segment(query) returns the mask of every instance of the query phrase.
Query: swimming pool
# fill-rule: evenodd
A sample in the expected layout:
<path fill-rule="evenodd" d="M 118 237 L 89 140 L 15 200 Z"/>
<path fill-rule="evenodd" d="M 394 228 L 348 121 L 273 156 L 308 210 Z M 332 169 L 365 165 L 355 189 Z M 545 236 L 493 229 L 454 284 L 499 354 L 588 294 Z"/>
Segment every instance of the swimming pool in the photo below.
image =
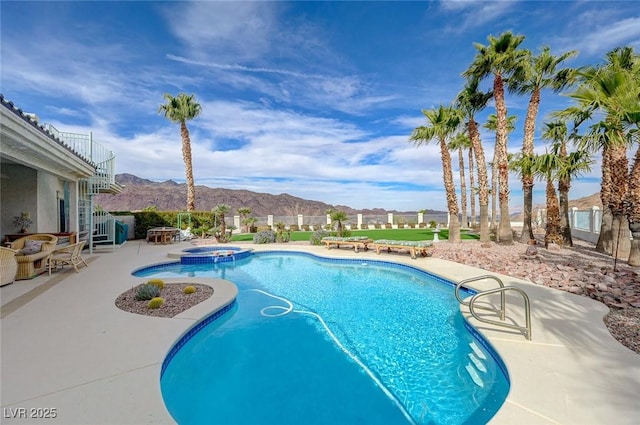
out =
<path fill-rule="evenodd" d="M 255 254 L 233 262 L 187 265 L 183 264 L 163 265 L 138 271 L 139 276 L 172 277 L 187 275 L 201 277 L 220 277 L 233 281 L 239 288 L 238 298 L 228 311 L 178 343 L 162 366 L 161 387 L 166 406 L 178 423 L 263 424 L 348 424 L 352 423 L 385 424 L 401 423 L 442 424 L 486 423 L 505 401 L 509 386 L 504 366 L 487 344 L 470 333 L 460 313 L 451 284 L 411 267 L 378 261 L 328 260 L 305 254 L 269 252 Z"/>

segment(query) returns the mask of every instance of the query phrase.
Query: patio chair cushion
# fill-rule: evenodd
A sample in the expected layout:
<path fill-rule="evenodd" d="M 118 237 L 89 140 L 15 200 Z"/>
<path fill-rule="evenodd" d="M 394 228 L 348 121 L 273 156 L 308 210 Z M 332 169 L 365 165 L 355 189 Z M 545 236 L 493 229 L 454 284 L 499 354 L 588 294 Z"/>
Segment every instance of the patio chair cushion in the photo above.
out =
<path fill-rule="evenodd" d="M 29 255 L 37 253 L 41 251 L 44 241 L 38 240 L 26 240 L 25 243 L 24 248 L 19 251 L 20 256 L 21 255 Z"/>

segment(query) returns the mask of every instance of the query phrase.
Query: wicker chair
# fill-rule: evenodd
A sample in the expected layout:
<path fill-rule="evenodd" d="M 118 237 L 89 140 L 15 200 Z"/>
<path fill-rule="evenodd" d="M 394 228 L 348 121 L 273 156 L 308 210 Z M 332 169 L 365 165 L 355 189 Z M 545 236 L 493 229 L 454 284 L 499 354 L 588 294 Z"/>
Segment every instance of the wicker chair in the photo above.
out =
<path fill-rule="evenodd" d="M 17 262 L 15 258 L 16 251 L 9 248 L 0 247 L 0 287 L 14 282 L 18 268 Z"/>
<path fill-rule="evenodd" d="M 47 259 L 51 253 L 55 250 L 58 238 L 50 234 L 33 234 L 18 239 L 11 243 L 11 249 L 19 251 L 15 257 L 18 264 L 18 271 L 16 276 L 16 280 L 31 279 L 46 271 L 47 265 Z M 37 252 L 28 254 L 21 253 L 24 248 L 27 241 L 42 241 L 41 249 Z"/>
<path fill-rule="evenodd" d="M 86 242 L 86 240 L 82 240 L 82 241 L 54 250 L 48 259 L 48 271 L 50 276 L 52 271 L 57 269 L 59 267 L 63 268 L 64 265 L 69 265 L 73 267 L 76 272 L 79 272 L 78 266 L 82 264 L 87 268 L 88 265 L 81 255 L 83 249 Z"/>

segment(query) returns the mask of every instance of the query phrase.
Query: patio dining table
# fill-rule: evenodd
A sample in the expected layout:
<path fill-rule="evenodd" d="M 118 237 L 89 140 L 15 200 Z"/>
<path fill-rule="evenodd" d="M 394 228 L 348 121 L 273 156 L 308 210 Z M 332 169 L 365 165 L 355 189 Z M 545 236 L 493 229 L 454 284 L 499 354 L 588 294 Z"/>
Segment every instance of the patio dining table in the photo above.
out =
<path fill-rule="evenodd" d="M 147 230 L 147 243 L 152 241 L 156 244 L 163 244 L 172 243 L 178 233 L 179 232 L 177 228 L 169 227 L 159 227 Z"/>

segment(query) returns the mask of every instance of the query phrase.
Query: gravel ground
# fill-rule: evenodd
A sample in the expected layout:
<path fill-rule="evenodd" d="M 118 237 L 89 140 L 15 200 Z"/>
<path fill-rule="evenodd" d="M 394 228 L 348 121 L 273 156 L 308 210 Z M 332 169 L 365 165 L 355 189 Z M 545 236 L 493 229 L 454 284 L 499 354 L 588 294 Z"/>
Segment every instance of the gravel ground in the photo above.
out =
<path fill-rule="evenodd" d="M 151 309 L 147 307 L 148 301 L 139 301 L 134 298 L 137 292 L 137 286 L 123 293 L 116 299 L 115 304 L 118 308 L 128 312 L 145 315 L 159 317 L 174 317 L 178 314 L 192 307 L 209 298 L 213 294 L 213 290 L 210 286 L 198 284 L 174 283 L 168 283 L 161 291 L 160 297 L 164 298 L 165 302 L 159 309 Z M 188 285 L 196 287 L 196 292 L 189 294 L 183 294 L 183 288 Z"/>
<path fill-rule="evenodd" d="M 538 254 L 530 256 L 525 255 L 528 246 L 517 242 L 512 245 L 502 245 L 491 243 L 484 247 L 478 242 L 464 242 L 456 244 L 445 242 L 438 244 L 433 257 L 449 260 L 526 280 L 541 285 L 592 298 L 602 302 L 610 308 L 610 312 L 604 319 L 605 324 L 615 339 L 636 353 L 640 354 L 640 269 L 630 267 L 623 261 L 619 261 L 615 271 L 613 267 L 613 259 L 596 251 L 591 244 L 574 239 L 574 247 L 570 248 L 545 249 L 543 245 L 535 245 Z"/>

